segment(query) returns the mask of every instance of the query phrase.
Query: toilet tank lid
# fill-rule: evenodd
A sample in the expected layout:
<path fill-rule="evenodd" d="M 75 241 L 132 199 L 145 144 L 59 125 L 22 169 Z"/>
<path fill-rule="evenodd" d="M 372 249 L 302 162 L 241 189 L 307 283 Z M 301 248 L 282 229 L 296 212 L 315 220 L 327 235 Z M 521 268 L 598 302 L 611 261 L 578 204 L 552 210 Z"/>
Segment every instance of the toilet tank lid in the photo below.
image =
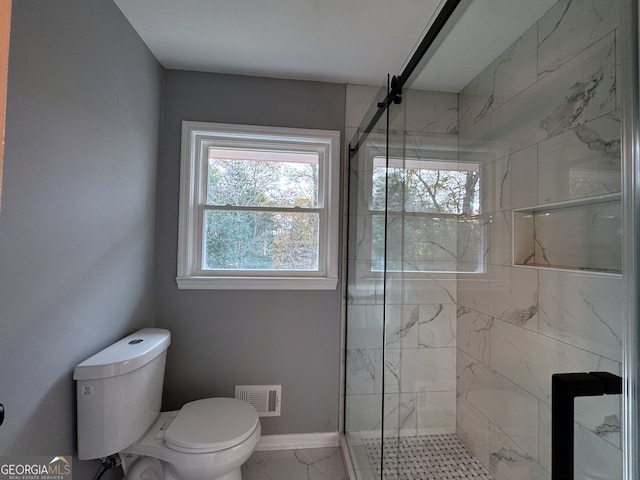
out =
<path fill-rule="evenodd" d="M 171 333 L 166 329 L 144 328 L 107 347 L 76 366 L 73 377 L 76 380 L 92 380 L 118 376 L 138 369 L 151 361 L 167 349 L 170 344 Z"/>

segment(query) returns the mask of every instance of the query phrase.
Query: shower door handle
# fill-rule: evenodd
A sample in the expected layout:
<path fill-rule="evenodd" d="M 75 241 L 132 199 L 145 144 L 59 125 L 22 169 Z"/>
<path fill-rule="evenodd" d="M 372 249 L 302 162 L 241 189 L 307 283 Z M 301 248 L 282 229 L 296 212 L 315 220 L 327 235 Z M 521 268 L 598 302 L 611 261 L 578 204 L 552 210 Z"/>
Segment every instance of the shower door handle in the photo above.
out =
<path fill-rule="evenodd" d="M 574 398 L 584 396 L 598 396 L 608 394 L 622 394 L 622 380 L 619 376 L 606 372 L 591 372 L 589 373 L 565 373 L 552 375 L 552 480 L 573 480 L 574 476 Z"/>

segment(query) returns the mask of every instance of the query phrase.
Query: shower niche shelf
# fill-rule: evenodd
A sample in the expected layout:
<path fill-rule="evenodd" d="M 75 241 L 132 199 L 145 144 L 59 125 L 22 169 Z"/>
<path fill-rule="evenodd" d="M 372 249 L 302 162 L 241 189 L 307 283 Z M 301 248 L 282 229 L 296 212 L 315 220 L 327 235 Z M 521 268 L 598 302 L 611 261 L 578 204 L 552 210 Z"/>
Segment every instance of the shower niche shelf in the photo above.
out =
<path fill-rule="evenodd" d="M 513 210 L 513 265 L 518 267 L 539 268 L 586 272 L 610 275 L 620 275 L 622 268 L 622 226 L 621 193 L 614 193 L 605 195 L 565 201 L 517 209 Z"/>

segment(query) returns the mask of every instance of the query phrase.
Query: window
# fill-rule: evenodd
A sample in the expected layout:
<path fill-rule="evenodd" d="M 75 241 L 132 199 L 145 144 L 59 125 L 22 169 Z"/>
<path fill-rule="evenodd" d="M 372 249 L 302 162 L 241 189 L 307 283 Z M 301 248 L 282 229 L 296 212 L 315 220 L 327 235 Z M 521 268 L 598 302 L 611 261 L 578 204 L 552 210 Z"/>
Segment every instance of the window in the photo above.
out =
<path fill-rule="evenodd" d="M 332 131 L 189 122 L 185 121 L 182 128 L 182 145 L 177 283 L 180 288 L 203 289 L 212 288 L 245 289 L 335 289 L 337 282 L 338 255 L 339 149 L 340 132 Z"/>
<path fill-rule="evenodd" d="M 373 156 L 370 200 L 372 257 L 371 268 L 372 272 L 381 272 L 385 267 L 389 271 L 420 272 L 441 272 L 478 271 L 481 267 L 483 226 L 478 222 L 479 206 L 479 164 L 436 159 L 427 154 L 427 158 L 390 158 L 388 166 L 385 156 Z M 385 231 L 385 205 L 387 209 L 386 221 L 388 226 Z"/>

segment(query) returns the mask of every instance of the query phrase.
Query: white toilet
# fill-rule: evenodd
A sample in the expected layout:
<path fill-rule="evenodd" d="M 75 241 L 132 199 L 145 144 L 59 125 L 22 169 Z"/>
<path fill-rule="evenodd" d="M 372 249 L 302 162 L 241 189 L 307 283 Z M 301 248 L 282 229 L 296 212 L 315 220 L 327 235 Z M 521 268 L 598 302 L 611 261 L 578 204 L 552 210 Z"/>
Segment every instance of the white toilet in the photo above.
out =
<path fill-rule="evenodd" d="M 241 480 L 241 466 L 251 455 L 260 437 L 261 430 L 257 412 L 249 403 L 231 398 L 207 398 L 187 403 L 178 411 L 160 412 L 166 355 L 171 333 L 167 330 L 147 328 L 126 337 L 79 364 L 74 370 L 74 378 L 77 382 L 77 409 L 78 453 L 79 459 L 94 459 L 119 454 L 127 480 Z"/>

